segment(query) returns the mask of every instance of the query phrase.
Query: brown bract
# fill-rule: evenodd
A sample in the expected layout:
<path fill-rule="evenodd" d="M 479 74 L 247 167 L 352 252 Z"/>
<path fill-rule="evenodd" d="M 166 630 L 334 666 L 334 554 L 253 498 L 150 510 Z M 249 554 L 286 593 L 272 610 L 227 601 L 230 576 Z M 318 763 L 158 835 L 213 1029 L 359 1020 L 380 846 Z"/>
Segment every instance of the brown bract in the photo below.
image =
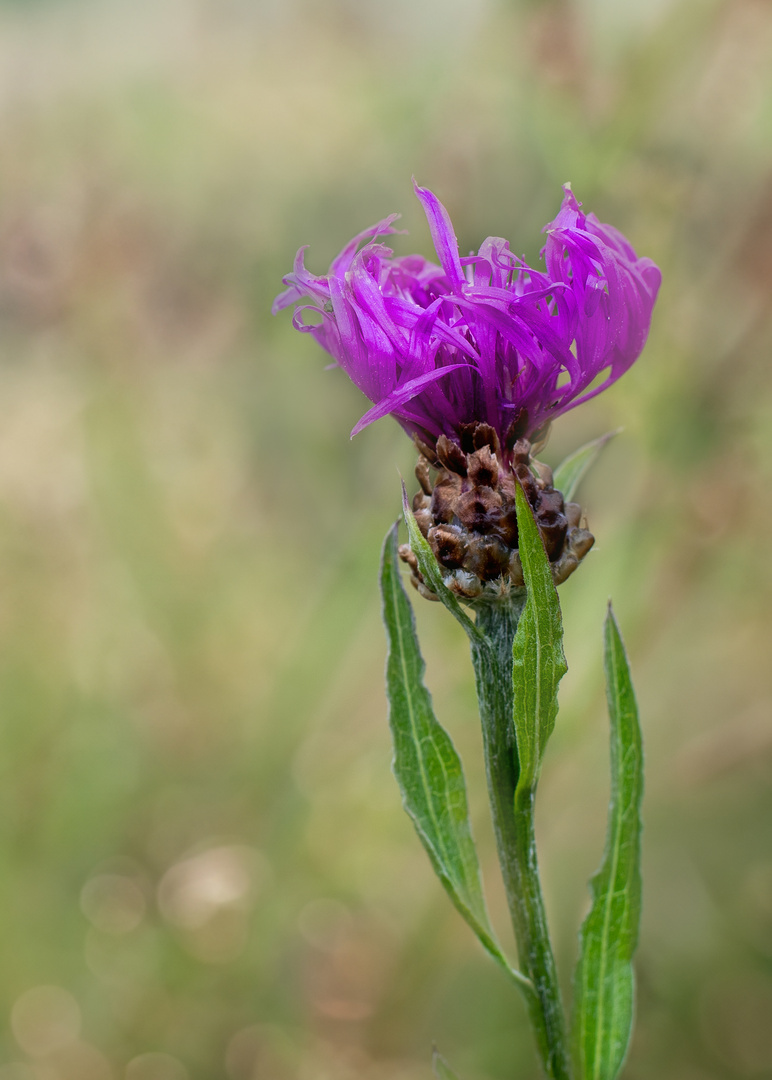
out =
<path fill-rule="evenodd" d="M 582 510 L 578 503 L 565 503 L 563 495 L 552 486 L 552 470 L 531 458 L 532 445 L 527 439 L 519 439 L 504 460 L 495 430 L 487 424 L 467 425 L 458 443 L 443 435 L 437 440 L 435 452 L 422 443 L 416 473 L 421 488 L 412 501 L 417 523 L 445 573 L 445 585 L 465 600 L 504 598 L 513 589 L 523 589 L 524 579 L 519 555 L 515 496 L 518 483 L 522 486 L 540 531 L 556 585 L 564 582 L 595 542 L 590 532 L 581 526 Z M 437 598 L 423 580 L 415 556 L 407 544 L 399 548 L 400 557 L 412 568 L 411 580 L 424 597 Z"/>

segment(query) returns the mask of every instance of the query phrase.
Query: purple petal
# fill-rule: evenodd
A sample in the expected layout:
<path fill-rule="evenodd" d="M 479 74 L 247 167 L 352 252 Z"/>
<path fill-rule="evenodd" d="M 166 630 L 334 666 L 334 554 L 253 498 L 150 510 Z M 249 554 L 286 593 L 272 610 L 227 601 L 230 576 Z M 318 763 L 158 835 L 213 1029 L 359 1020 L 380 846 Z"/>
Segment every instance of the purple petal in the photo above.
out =
<path fill-rule="evenodd" d="M 359 233 L 345 246 L 332 262 L 330 269 L 330 276 L 336 276 L 343 275 L 349 268 L 359 245 L 364 240 L 378 236 L 396 234 L 404 235 L 407 230 L 397 230 L 392 227 L 392 223 L 400 217 L 399 213 L 394 213 Z"/>
<path fill-rule="evenodd" d="M 596 395 L 618 379 L 638 357 L 645 343 L 661 278 L 658 268 L 648 259 L 640 259 L 622 233 L 584 213 L 568 184 L 558 214 L 545 229 L 544 270 L 534 270 L 512 252 L 506 239 L 488 236 L 477 253 L 461 259 L 449 215 L 430 190 L 414 186 L 426 214 L 440 266 L 416 255 L 397 257 L 376 238 L 393 233 L 394 214 L 359 234 L 336 257 L 326 277 L 317 277 L 305 269 L 303 248 L 298 252 L 292 272 L 283 279 L 286 289 L 274 300 L 274 312 L 295 304 L 294 325 L 312 335 L 374 404 L 351 434 L 391 412 L 405 429 L 431 441 L 443 433 L 453 435 L 464 422 L 487 421 L 503 434 L 515 412 L 528 417 L 529 431 Z M 307 309 L 320 316 L 321 323 L 305 324 Z"/>
<path fill-rule="evenodd" d="M 453 290 L 458 291 L 466 282 L 459 258 L 458 243 L 450 218 L 445 208 L 431 191 L 420 187 L 414 180 L 414 190 L 424 209 L 437 255 Z"/>
<path fill-rule="evenodd" d="M 292 272 L 283 278 L 283 282 L 289 286 L 286 290 L 277 296 L 272 305 L 272 314 L 307 296 L 313 296 L 323 299 L 329 299 L 329 290 L 327 278 L 318 277 L 307 271 L 304 265 L 304 255 L 309 245 L 304 245 L 297 251 Z"/>
<path fill-rule="evenodd" d="M 352 438 L 371 423 L 387 415 L 414 398 L 431 383 L 457 369 L 467 365 L 450 365 L 426 373 L 393 390 L 389 395 L 371 408 L 358 422 L 352 430 L 351 434 Z"/>

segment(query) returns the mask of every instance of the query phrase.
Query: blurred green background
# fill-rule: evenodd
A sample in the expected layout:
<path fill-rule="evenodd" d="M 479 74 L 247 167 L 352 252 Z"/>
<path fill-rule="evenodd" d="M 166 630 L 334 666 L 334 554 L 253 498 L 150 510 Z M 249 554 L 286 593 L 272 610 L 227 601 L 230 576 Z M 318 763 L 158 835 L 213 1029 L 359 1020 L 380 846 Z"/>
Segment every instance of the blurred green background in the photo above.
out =
<path fill-rule="evenodd" d="M 133 0 L 4 2 L 0 22 L 0 1080 L 428 1080 L 433 1041 L 465 1080 L 534 1080 L 538 1075 L 522 1004 L 449 905 L 402 811 L 390 768 L 376 574 L 381 538 L 398 511 L 398 470 L 411 475 L 413 447 L 389 420 L 347 439 L 367 403 L 314 345 L 268 309 L 300 243 L 317 273 L 352 234 L 395 209 L 410 232 L 396 250 L 432 250 L 409 177 L 433 188 L 450 208 L 463 249 L 493 233 L 536 259 L 542 225 L 556 214 L 562 181 L 663 267 L 664 284 L 645 356 L 613 390 L 556 424 L 545 458 L 554 463 L 585 439 L 624 425 L 582 492 L 598 545 L 562 592 L 570 669 L 541 787 L 539 821 L 545 882 L 559 963 L 568 982 L 589 876 L 601 857 L 608 785 L 600 635 L 607 596 L 613 595 L 636 675 L 648 753 L 644 920 L 639 959 L 639 1021 L 626 1074 L 631 1080 L 772 1077 L 772 668 L 770 664 L 772 421 L 772 4 L 767 0 Z M 437 710 L 463 753 L 494 918 L 509 941 L 487 814 L 470 665 L 461 632 L 441 609 L 415 604 Z"/>

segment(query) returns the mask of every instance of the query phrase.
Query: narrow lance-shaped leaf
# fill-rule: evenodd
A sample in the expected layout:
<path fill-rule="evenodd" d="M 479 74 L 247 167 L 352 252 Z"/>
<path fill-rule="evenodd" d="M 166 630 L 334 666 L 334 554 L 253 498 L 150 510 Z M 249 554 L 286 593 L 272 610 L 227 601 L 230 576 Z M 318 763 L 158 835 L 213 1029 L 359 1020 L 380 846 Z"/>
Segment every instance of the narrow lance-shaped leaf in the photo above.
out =
<path fill-rule="evenodd" d="M 527 592 L 527 600 L 518 624 L 513 646 L 514 718 L 520 773 L 516 793 L 516 805 L 530 797 L 537 783 L 545 746 L 554 727 L 558 709 L 558 685 L 567 668 L 562 645 L 563 630 L 560 606 L 547 555 L 537 526 L 522 487 L 518 484 L 516 500 L 520 555 Z"/>
<path fill-rule="evenodd" d="M 435 1047 L 432 1058 L 432 1065 L 434 1074 L 437 1080 L 458 1080 L 457 1076 L 449 1066 L 446 1060 Z"/>
<path fill-rule="evenodd" d="M 530 989 L 529 980 L 511 968 L 494 936 L 485 905 L 478 859 L 470 827 L 466 788 L 461 761 L 448 734 L 435 718 L 430 695 L 423 682 L 425 665 L 419 649 L 412 609 L 399 575 L 397 548 L 397 528 L 396 524 L 388 534 L 384 543 L 381 572 L 383 615 L 389 642 L 386 676 L 389 705 L 389 719 L 394 745 L 394 772 L 402 793 L 404 805 L 430 858 L 434 869 L 455 905 L 491 956 L 524 989 Z"/>
<path fill-rule="evenodd" d="M 572 1039 L 578 1071 L 582 1080 L 615 1080 L 623 1065 L 632 1030 L 634 1009 L 634 974 L 631 960 L 637 943 L 641 903 L 640 851 L 641 826 L 640 811 L 643 789 L 643 753 L 637 707 L 626 654 L 616 620 L 610 606 L 605 625 L 605 664 L 611 732 L 611 794 L 606 845 L 601 867 L 591 881 L 592 907 L 581 929 L 580 954 L 574 979 L 575 999 Z"/>
<path fill-rule="evenodd" d="M 571 501 L 581 481 L 597 459 L 603 449 L 612 438 L 619 434 L 622 429 L 616 429 L 587 443 L 568 456 L 554 471 L 553 482 L 555 489 L 562 492 L 566 502 Z"/>

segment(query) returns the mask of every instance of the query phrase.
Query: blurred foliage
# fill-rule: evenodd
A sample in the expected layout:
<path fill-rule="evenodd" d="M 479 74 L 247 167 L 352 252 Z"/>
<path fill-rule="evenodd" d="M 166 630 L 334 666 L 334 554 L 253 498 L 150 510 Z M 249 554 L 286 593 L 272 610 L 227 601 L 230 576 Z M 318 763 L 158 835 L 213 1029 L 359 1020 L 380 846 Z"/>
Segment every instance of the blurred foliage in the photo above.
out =
<path fill-rule="evenodd" d="M 433 1040 L 465 1080 L 538 1076 L 521 1003 L 447 902 L 402 810 L 390 767 L 376 568 L 381 538 L 399 510 L 398 470 L 411 474 L 412 446 L 388 421 L 347 440 L 366 403 L 309 341 L 268 310 L 299 244 L 310 243 L 309 265 L 319 272 L 350 235 L 395 209 L 412 235 L 395 241 L 399 252 L 431 248 L 409 181 L 413 173 L 446 201 L 465 249 L 491 232 L 536 258 L 541 227 L 558 209 L 562 181 L 663 267 L 664 285 L 645 357 L 611 392 L 556 424 L 547 456 L 553 461 L 589 438 L 624 424 L 583 490 L 598 548 L 562 590 L 570 668 L 541 786 L 539 832 L 559 963 L 567 974 L 603 841 L 608 765 L 601 664 L 601 619 L 611 593 L 629 645 L 648 750 L 643 931 L 639 959 L 638 1022 L 627 1077 L 702 1080 L 772 1076 L 772 678 L 769 674 L 772 506 L 772 5 L 766 0 L 393 0 L 20 0 L 0 6 L 0 334 L 0 1080 L 410 1080 L 429 1077 Z M 487 818 L 471 673 L 462 633 L 435 604 L 416 604 L 436 709 L 464 755 L 495 922 L 508 933 Z"/>

